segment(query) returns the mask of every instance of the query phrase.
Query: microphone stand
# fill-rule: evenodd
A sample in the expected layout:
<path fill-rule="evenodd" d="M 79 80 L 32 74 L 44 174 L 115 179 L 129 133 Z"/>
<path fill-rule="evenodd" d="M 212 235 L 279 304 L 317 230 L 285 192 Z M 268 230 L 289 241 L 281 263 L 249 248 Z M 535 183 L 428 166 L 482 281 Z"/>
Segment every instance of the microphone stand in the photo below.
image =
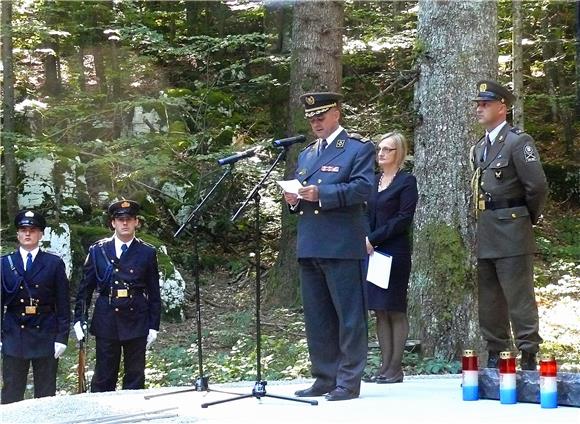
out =
<path fill-rule="evenodd" d="M 205 391 L 207 392 L 212 391 L 231 394 L 231 392 L 224 392 L 217 390 L 213 390 L 209 388 L 209 378 L 204 375 L 203 364 L 202 341 L 202 330 L 201 313 L 200 290 L 199 264 L 198 243 L 197 221 L 199 217 L 199 212 L 222 182 L 231 172 L 233 168 L 233 163 L 224 172 L 208 193 L 203 197 L 187 219 L 174 234 L 174 238 L 178 237 L 188 224 L 193 223 L 192 228 L 193 232 L 192 245 L 192 251 L 194 275 L 196 314 L 197 340 L 198 362 L 198 377 L 195 382 L 193 388 L 152 395 L 145 396 L 145 400 L 157 397 L 192 391 Z"/>
<path fill-rule="evenodd" d="M 260 201 L 261 197 L 259 193 L 260 189 L 265 186 L 265 182 L 277 164 L 286 157 L 288 147 L 285 146 L 266 173 L 250 192 L 243 203 L 231 219 L 231 223 L 235 221 L 252 199 L 254 201 L 255 225 L 254 232 L 256 253 L 255 254 L 256 263 L 255 278 L 255 286 L 256 308 L 255 312 L 256 326 L 256 368 L 257 372 L 255 385 L 252 390 L 251 394 L 244 394 L 231 398 L 202 404 L 201 407 L 206 408 L 213 405 L 229 402 L 252 397 L 259 399 L 263 397 L 269 397 L 314 405 L 318 405 L 318 401 L 314 400 L 298 399 L 284 396 L 268 394 L 266 390 L 267 381 L 262 380 L 261 369 L 261 319 L 260 315 L 261 293 L 261 258 L 260 251 L 261 247 L 260 242 L 261 237 L 260 232 Z"/>

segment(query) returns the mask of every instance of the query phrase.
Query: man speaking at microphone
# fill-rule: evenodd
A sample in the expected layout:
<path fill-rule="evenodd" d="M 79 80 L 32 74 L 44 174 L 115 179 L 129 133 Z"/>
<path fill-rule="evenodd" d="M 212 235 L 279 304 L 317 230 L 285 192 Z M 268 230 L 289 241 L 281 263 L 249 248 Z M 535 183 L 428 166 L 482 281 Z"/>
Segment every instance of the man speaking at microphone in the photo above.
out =
<path fill-rule="evenodd" d="M 366 310 L 363 293 L 365 248 L 364 204 L 370 193 L 373 180 L 374 148 L 372 143 L 348 135 L 339 122 L 341 115 L 339 105 L 342 95 L 330 92 L 304 94 L 299 98 L 305 107 L 305 114 L 317 139 L 299 153 L 296 177 L 302 185 L 297 194 L 284 192 L 285 201 L 289 204 L 291 212 L 299 214 L 297 249 L 307 338 L 314 382 L 311 387 L 295 392 L 298 397 L 324 396 L 330 401 L 348 400 L 359 397 L 361 380 L 367 357 L 367 335 Z"/>

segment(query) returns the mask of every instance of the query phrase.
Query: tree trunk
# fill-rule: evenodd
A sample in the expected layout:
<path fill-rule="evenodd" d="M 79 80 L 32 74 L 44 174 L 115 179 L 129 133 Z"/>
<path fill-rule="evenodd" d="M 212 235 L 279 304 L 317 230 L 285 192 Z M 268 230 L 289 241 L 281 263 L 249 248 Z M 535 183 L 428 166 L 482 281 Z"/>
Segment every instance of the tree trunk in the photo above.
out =
<path fill-rule="evenodd" d="M 419 0 L 418 18 L 418 45 L 421 49 L 419 64 L 420 77 L 416 87 L 415 98 L 418 120 L 415 130 L 415 156 L 414 173 L 418 181 L 419 199 L 415 219 L 413 265 L 409 296 L 409 310 L 412 336 L 421 339 L 425 355 L 440 355 L 447 358 L 458 356 L 463 348 L 475 347 L 479 338 L 475 289 L 474 228 L 470 200 L 470 183 L 471 173 L 468 162 L 468 152 L 478 135 L 472 99 L 476 92 L 476 82 L 483 78 L 495 78 L 497 66 L 497 4 L 493 2 Z"/>
<path fill-rule="evenodd" d="M 78 53 L 79 67 L 79 72 L 78 79 L 79 89 L 82 93 L 86 91 L 86 79 L 85 74 L 84 57 L 85 51 L 84 47 L 80 44 Z"/>
<path fill-rule="evenodd" d="M 14 82 L 13 59 L 12 48 L 13 50 L 12 27 L 12 1 L 3 1 L 1 9 L 2 15 L 1 19 L 2 29 L 2 54 L 3 76 L 3 100 L 2 104 L 3 122 L 3 131 L 2 142 L 4 150 L 5 188 L 6 210 L 9 217 L 15 216 L 18 210 L 17 195 L 17 170 L 14 151 L 14 147 L 12 134 L 15 128 L 14 119 Z"/>
<path fill-rule="evenodd" d="M 50 96 L 55 96 L 59 95 L 60 91 L 60 85 L 58 65 L 58 60 L 57 55 L 58 47 L 56 42 L 51 41 L 45 44 L 45 48 L 51 49 L 53 53 L 46 53 L 43 61 L 44 65 L 45 80 L 44 87 L 44 93 Z"/>
<path fill-rule="evenodd" d="M 580 1 L 576 1 L 576 29 L 575 33 L 576 49 L 575 64 L 576 62 L 576 105 L 575 110 L 576 120 L 580 120 Z"/>
<path fill-rule="evenodd" d="M 102 46 L 100 45 L 95 45 L 93 48 L 94 66 L 95 74 L 99 90 L 103 94 L 107 94 L 108 91 L 107 82 L 106 70 L 104 58 Z"/>
<path fill-rule="evenodd" d="M 555 38 L 551 30 L 551 22 L 552 11 L 550 5 L 546 3 L 544 15 L 541 20 L 542 24 L 542 30 L 544 37 L 544 41 L 542 44 L 542 56 L 544 64 L 545 79 L 548 93 L 551 113 L 551 122 L 558 122 L 560 115 L 559 98 L 558 100 L 559 73 L 557 67 L 553 61 L 552 61 L 555 55 Z"/>
<path fill-rule="evenodd" d="M 512 70 L 513 92 L 516 96 L 516 100 L 513 106 L 513 124 L 523 130 L 524 126 L 523 86 L 523 57 L 522 34 L 522 5 L 521 0 L 512 0 L 512 19 L 513 23 L 512 42 Z"/>
<path fill-rule="evenodd" d="M 342 44 L 344 11 L 342 2 L 330 1 L 321 2 L 299 1 L 294 6 L 292 29 L 292 48 L 289 107 L 288 135 L 309 134 L 309 126 L 303 114 L 303 107 L 298 99 L 301 94 L 311 91 L 340 91 L 342 79 Z M 282 204 L 282 233 L 280 239 L 280 248 L 276 264 L 271 273 L 268 296 L 271 302 L 278 304 L 295 304 L 299 298 L 298 269 L 296 254 L 296 218 L 288 213 L 287 206 Z M 286 161 L 285 174 L 286 178 L 294 178 L 298 152 L 303 147 L 295 146 L 290 149 Z"/>

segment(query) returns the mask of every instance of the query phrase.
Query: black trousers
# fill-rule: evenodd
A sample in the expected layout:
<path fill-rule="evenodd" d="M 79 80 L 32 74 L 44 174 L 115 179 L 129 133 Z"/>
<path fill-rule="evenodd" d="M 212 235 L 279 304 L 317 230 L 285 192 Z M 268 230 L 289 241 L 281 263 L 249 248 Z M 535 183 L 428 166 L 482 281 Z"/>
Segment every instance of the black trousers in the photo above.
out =
<path fill-rule="evenodd" d="M 123 354 L 124 373 L 122 389 L 143 389 L 145 380 L 145 367 L 146 337 L 141 337 L 125 341 L 121 341 L 98 337 L 96 339 L 96 358 L 95 371 L 91 383 L 91 392 L 99 392 L 114 391 L 116 388 L 120 366 L 121 350 Z"/>
<path fill-rule="evenodd" d="M 362 375 L 366 364 L 367 352 L 367 315 L 363 289 L 363 260 L 327 259 L 299 259 L 301 285 L 307 340 L 312 368 L 312 375 L 316 380 L 314 385 L 324 390 L 331 390 L 338 386 L 346 388 L 355 393 L 359 393 Z"/>
<path fill-rule="evenodd" d="M 34 389 L 34 397 L 38 398 L 50 396 L 54 396 L 56 392 L 56 377 L 58 366 L 58 360 L 51 356 L 31 359 L 26 359 L 2 354 L 2 371 L 3 383 L 1 391 L 1 404 L 7 404 L 23 400 L 26 387 L 28 373 L 30 365 L 32 362 Z"/>

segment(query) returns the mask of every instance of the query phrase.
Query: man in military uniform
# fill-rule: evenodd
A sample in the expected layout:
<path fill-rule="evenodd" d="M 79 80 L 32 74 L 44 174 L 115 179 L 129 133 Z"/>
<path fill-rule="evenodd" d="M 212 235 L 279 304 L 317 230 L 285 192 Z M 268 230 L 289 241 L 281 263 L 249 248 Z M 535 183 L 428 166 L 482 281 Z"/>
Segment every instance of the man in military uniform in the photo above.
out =
<path fill-rule="evenodd" d="M 65 271 L 65 265 L 60 257 L 40 250 L 39 245 L 46 223 L 42 215 L 32 210 L 23 210 L 16 215 L 14 222 L 17 229 L 18 250 L 1 258 L 2 267 L 1 272 L 1 330 L 2 369 L 3 383 L 1 393 L 1 403 L 6 404 L 23 400 L 30 363 L 32 363 L 34 382 L 34 398 L 55 396 L 58 359 L 65 351 L 68 339 L 70 319 L 69 284 Z"/>
<path fill-rule="evenodd" d="M 124 365 L 123 389 L 144 389 L 145 351 L 155 340 L 159 329 L 161 304 L 160 295 L 158 267 L 155 248 L 135 237 L 135 232 L 140 223 L 138 219 L 139 203 L 129 200 L 122 200 L 111 204 L 108 209 L 111 225 L 115 231 L 113 236 L 99 241 L 90 247 L 76 299 L 74 328 L 76 336 L 80 340 L 85 336 L 81 323 L 87 320 L 87 313 L 94 290 L 98 292 L 90 327 L 90 333 L 96 337 L 96 358 L 95 371 L 91 383 L 91 392 L 114 391 L 116 387 L 122 350 Z"/>
<path fill-rule="evenodd" d="M 475 172 L 473 184 L 477 217 L 477 247 L 479 290 L 479 317 L 482 334 L 487 343 L 488 357 L 488 367 L 497 367 L 499 352 L 510 348 L 510 323 L 513 330 L 516 346 L 521 352 L 520 368 L 527 370 L 536 370 L 536 355 L 542 340 L 538 333 L 539 325 L 533 282 L 533 256 L 536 249 L 532 225 L 537 223 L 545 203 L 547 192 L 547 183 L 533 139 L 528 134 L 507 124 L 506 115 L 515 98 L 511 92 L 494 81 L 479 81 L 478 93 L 474 100 L 477 104 L 476 112 L 478 121 L 486 130 L 486 135 L 480 139 L 471 151 L 471 158 Z"/>
<path fill-rule="evenodd" d="M 285 193 L 284 197 L 292 212 L 299 214 L 297 248 L 306 331 L 313 376 L 316 380 L 311 388 L 295 392 L 297 396 L 326 396 L 326 400 L 335 401 L 359 397 L 361 379 L 366 362 L 367 340 L 366 309 L 363 294 L 364 261 L 366 257 L 364 205 L 370 193 L 373 182 L 374 150 L 372 143 L 350 137 L 339 122 L 341 114 L 339 109 L 340 93 L 305 93 L 300 99 L 305 104 L 305 114 L 317 139 L 303 150 L 298 157 L 296 176 L 303 186 L 297 194 Z"/>

